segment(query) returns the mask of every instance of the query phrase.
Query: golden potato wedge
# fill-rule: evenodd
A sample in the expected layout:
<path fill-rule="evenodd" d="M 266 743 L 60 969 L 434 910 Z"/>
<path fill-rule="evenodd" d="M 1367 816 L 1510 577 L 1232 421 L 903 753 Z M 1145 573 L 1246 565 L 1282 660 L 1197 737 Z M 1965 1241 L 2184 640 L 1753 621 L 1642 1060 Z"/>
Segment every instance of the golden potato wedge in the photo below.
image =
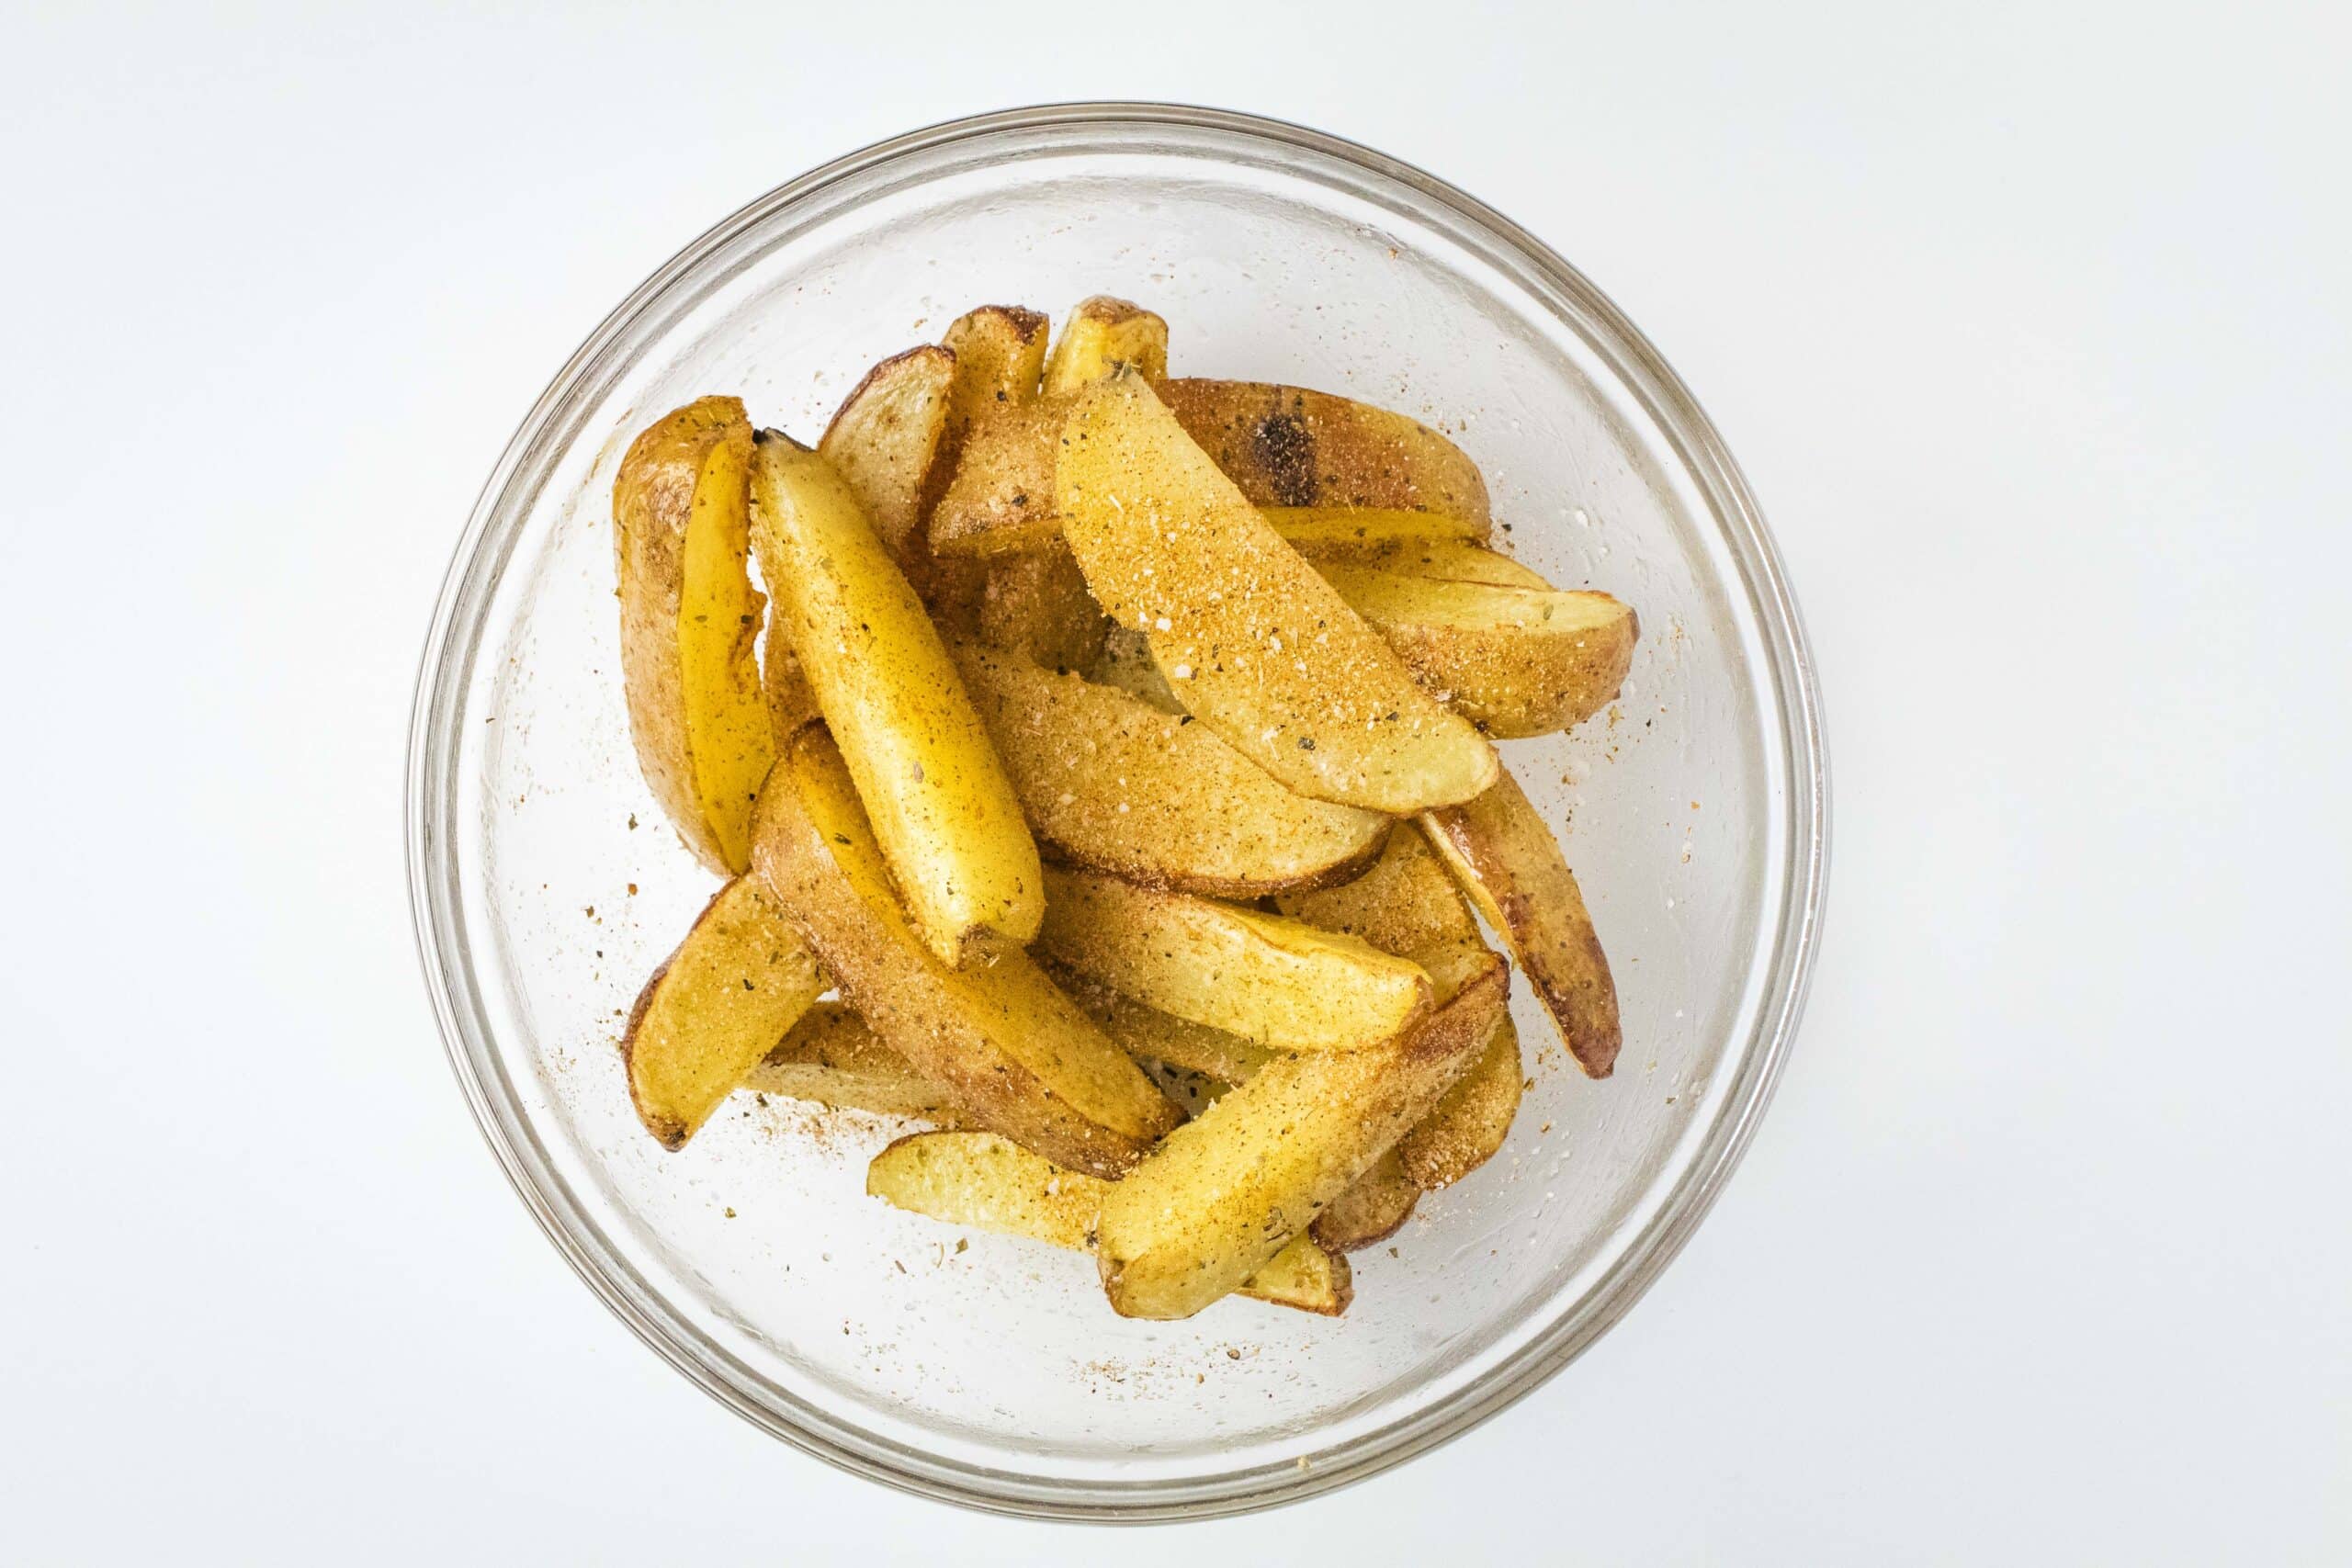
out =
<path fill-rule="evenodd" d="M 807 1101 L 832 1108 L 918 1118 L 944 1128 L 960 1128 L 970 1124 L 956 1100 L 944 1086 L 914 1068 L 903 1055 L 879 1038 L 852 1009 L 839 1002 L 817 1001 L 773 1050 L 745 1076 L 740 1087 L 748 1091 Z"/>
<path fill-rule="evenodd" d="M 1108 986 L 1049 963 L 1048 973 L 1099 1023 L 1109 1036 L 1129 1053 L 1191 1071 L 1228 1085 L 1243 1082 L 1275 1056 L 1272 1050 L 1238 1035 L 1174 1017 L 1125 996 Z"/>
<path fill-rule="evenodd" d="M 1039 1240 L 1067 1249 L 1089 1251 L 1102 1197 L 1111 1184 L 1061 1168 L 1005 1139 L 984 1133 L 915 1134 L 891 1144 L 868 1165 L 867 1192 L 897 1207 L 959 1225 Z M 1278 1304 L 1334 1315 L 1345 1310 L 1352 1292 L 1347 1262 L 1302 1236 L 1239 1285 L 1238 1292 Z"/>
<path fill-rule="evenodd" d="M 1137 630 L 1109 625 L 1102 649 L 1082 672 L 1089 681 L 1118 689 L 1164 713 L 1184 717 L 1184 711 L 1152 657 L 1147 638 Z"/>
<path fill-rule="evenodd" d="M 1498 768 L 1491 750 L 1466 723 L 1430 699 L 1372 629 L 1266 523 L 1179 426 L 1138 376 L 1125 371 L 1084 392 L 1066 433 L 1055 483 L 1064 534 L 1097 600 L 1117 623 L 1147 631 L 1155 659 L 1190 713 L 1290 789 L 1307 796 L 1392 814 L 1468 799 L 1490 784 Z"/>
<path fill-rule="evenodd" d="M 748 574 L 748 471 L 752 432 L 741 400 L 711 396 L 673 412 L 638 434 L 623 458 L 614 487 L 623 674 L 632 735 L 644 777 L 690 849 L 713 870 L 738 874 L 747 866 L 751 805 L 775 753 L 755 651 L 763 601 Z"/>
<path fill-rule="evenodd" d="M 1017 948 L 1005 947 L 985 964 L 953 970 L 918 936 L 899 905 L 883 854 L 843 758 L 822 725 L 810 725 L 788 747 L 763 793 L 753 828 L 756 873 L 799 927 L 848 1003 L 911 1066 L 952 1092 L 973 1120 L 1072 1168 L 1104 1177 L 1117 1176 L 1177 1120 L 1171 1109 L 1133 1062 Z"/>
<path fill-rule="evenodd" d="M 1429 1115 L 1403 1136 L 1395 1151 L 1405 1176 L 1420 1190 L 1434 1190 L 1462 1179 L 1490 1159 L 1504 1145 L 1519 1110 L 1526 1082 L 1515 1028 L 1506 1010 L 1478 1058 L 1447 1091 Z"/>
<path fill-rule="evenodd" d="M 811 950 L 755 877 L 738 877 L 718 890 L 674 952 L 658 967 L 637 998 L 623 1036 L 622 1050 L 630 1095 L 641 1122 L 665 1147 L 680 1148 L 828 987 Z"/>
<path fill-rule="evenodd" d="M 1351 937 L 1229 903 L 1145 888 L 1110 875 L 1052 865 L 1047 868 L 1047 910 L 1038 944 L 1058 963 L 1173 1016 L 1235 1033 L 1279 1051 L 1354 1051 L 1390 1042 L 1411 1028 L 1431 1006 L 1430 980 L 1419 966 Z"/>
<path fill-rule="evenodd" d="M 946 347 L 927 344 L 906 350 L 876 365 L 840 406 L 816 448 L 857 497 L 884 546 L 910 578 L 921 574 L 929 558 L 922 530 L 923 489 L 936 457 L 948 417 L 950 394 L 957 371 L 957 356 Z"/>
<path fill-rule="evenodd" d="M 1330 507 L 1435 513 L 1466 521 L 1483 539 L 1491 523 L 1487 488 L 1476 465 L 1448 438 L 1402 415 L 1345 398 L 1295 387 L 1212 379 L 1170 378 L 1159 388 L 1161 400 L 1181 425 L 1255 505 L 1274 507 Z"/>
<path fill-rule="evenodd" d="M 1396 1148 L 1390 1149 L 1317 1214 L 1308 1231 L 1313 1239 L 1329 1251 L 1344 1254 L 1385 1241 L 1400 1228 L 1417 1203 L 1423 1189 L 1408 1177 Z"/>
<path fill-rule="evenodd" d="M 1066 860 L 1145 886 L 1237 898 L 1344 880 L 1373 862 L 1390 831 L 1391 818 L 1295 795 L 1202 726 L 1167 715 L 1113 687 L 1051 671 L 1009 652 L 960 643 L 952 646 L 968 690 L 1038 839 Z"/>
<path fill-rule="evenodd" d="M 1619 1010 L 1611 971 L 1577 883 L 1555 836 L 1508 772 L 1494 787 L 1468 804 L 1423 814 L 1422 827 L 1479 911 L 1510 946 L 1570 1051 L 1589 1077 L 1608 1077 L 1623 1043 Z"/>
<path fill-rule="evenodd" d="M 977 421 L 1001 408 L 1034 401 L 1047 348 L 1048 321 L 1044 314 L 1020 307 L 983 306 L 956 320 L 944 334 L 944 346 L 956 355 L 956 373 L 949 389 L 948 412 L 937 454 L 924 482 L 921 509 L 929 563 L 916 586 L 943 626 L 963 634 L 977 631 L 986 583 L 986 572 L 969 561 L 949 558 L 938 549 L 935 514 L 951 477 L 960 468 L 967 440 Z"/>
<path fill-rule="evenodd" d="M 789 644 L 799 654 L 826 722 L 837 738 L 913 922 L 934 954 L 951 965 L 968 962 L 988 932 L 1023 943 L 1035 935 L 1043 908 L 1037 854 L 1014 795 L 929 615 L 869 524 L 854 491 L 823 458 L 769 431 L 755 446 L 752 484 L 754 525 L 764 573 L 788 611 Z"/>
<path fill-rule="evenodd" d="M 1101 652 L 1110 625 L 1086 587 L 1085 581 L 1068 551 L 1057 547 L 989 563 L 978 626 L 980 637 L 991 645 L 1015 652 L 1049 670 L 1080 670 L 1091 663 Z"/>
<path fill-rule="evenodd" d="M 1044 370 L 1041 391 L 1047 396 L 1071 391 L 1102 378 L 1120 365 L 1131 366 L 1147 379 L 1156 381 L 1166 378 L 1169 337 L 1167 322 L 1158 315 L 1130 302 L 1107 296 L 1096 296 L 1080 302 L 1067 318 Z"/>
<path fill-rule="evenodd" d="M 1423 686 L 1490 735 L 1510 739 L 1555 732 L 1578 723 L 1614 698 L 1627 671 L 1639 629 L 1632 609 L 1600 592 L 1540 591 L 1327 562 L 1319 569 L 1349 605 L 1374 627 Z"/>
<path fill-rule="evenodd" d="M 1285 534 L 1298 549 L 1319 564 L 1354 565 L 1451 581 L 1473 582 L 1545 592 L 1555 592 L 1548 581 L 1519 561 L 1464 538 L 1400 536 L 1356 545 Z"/>
<path fill-rule="evenodd" d="M 1404 1037 L 1367 1050 L 1283 1055 L 1163 1140 L 1159 1148 L 1105 1192 L 1097 1224 L 1097 1258 L 1108 1298 L 1122 1315 L 1155 1318 L 1187 1317 L 1240 1283 L 1309 1228 L 1325 1207 L 1351 1187 L 1438 1100 L 1488 1038 L 1505 1002 L 1508 969 L 1498 956 L 1480 950 L 1430 955 L 1448 999 Z"/>

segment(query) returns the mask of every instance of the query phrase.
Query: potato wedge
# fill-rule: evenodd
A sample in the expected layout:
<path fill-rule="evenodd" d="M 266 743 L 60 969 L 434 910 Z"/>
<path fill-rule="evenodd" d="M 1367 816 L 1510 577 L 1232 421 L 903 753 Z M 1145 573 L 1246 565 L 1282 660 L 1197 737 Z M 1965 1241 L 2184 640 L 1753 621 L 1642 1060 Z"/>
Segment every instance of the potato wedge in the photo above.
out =
<path fill-rule="evenodd" d="M 1255 505 L 1275 507 L 1333 507 L 1442 513 L 1472 524 L 1478 538 L 1486 537 L 1491 520 L 1486 484 L 1475 464 L 1448 438 L 1400 414 L 1339 396 L 1295 387 L 1215 379 L 1170 378 L 1159 389 L 1161 400 L 1181 425 Z"/>
<path fill-rule="evenodd" d="M 1038 839 L 1066 860 L 1145 886 L 1236 898 L 1347 879 L 1371 863 L 1390 833 L 1391 818 L 1295 795 L 1202 726 L 1167 715 L 1118 690 L 1051 671 L 1011 653 L 960 643 L 952 647 L 968 690 Z"/>
<path fill-rule="evenodd" d="M 1498 768 L 1491 750 L 1466 723 L 1429 698 L 1375 634 L 1257 513 L 1169 415 L 1139 377 L 1125 371 L 1084 392 L 1068 427 L 1055 481 L 1064 534 L 1097 600 L 1118 623 L 1146 630 L 1156 660 L 1190 713 L 1286 786 L 1311 797 L 1392 814 L 1468 799 L 1491 783 Z"/>
<path fill-rule="evenodd" d="M 1493 788 L 1466 805 L 1423 814 L 1422 827 L 1479 911 L 1510 946 L 1570 1051 L 1589 1077 L 1609 1076 L 1622 1043 L 1622 1028 L 1612 976 L 1577 885 L 1555 836 L 1508 772 Z"/>
<path fill-rule="evenodd" d="M 1309 1228 L 1324 1208 L 1351 1187 L 1431 1108 L 1487 1040 L 1505 1003 L 1508 970 L 1499 956 L 1481 951 L 1431 955 L 1448 999 L 1403 1038 L 1367 1050 L 1283 1055 L 1167 1137 L 1157 1150 L 1105 1192 L 1097 1224 L 1097 1257 L 1107 1296 L 1122 1315 L 1155 1318 L 1187 1317 L 1249 1278 Z"/>
<path fill-rule="evenodd" d="M 1089 1251 L 1102 1196 L 1111 1184 L 1061 1168 L 1009 1141 L 985 1133 L 913 1134 L 888 1145 L 868 1166 L 867 1192 L 899 1208 L 959 1225 L 1035 1239 L 1067 1249 Z M 1345 1310 L 1352 1292 L 1347 1262 L 1302 1236 L 1239 1285 L 1238 1294 L 1333 1316 Z"/>
<path fill-rule="evenodd" d="M 844 997 L 878 1035 L 920 1072 L 949 1089 L 975 1122 L 1011 1137 L 1062 1165 L 1102 1177 L 1116 1176 L 1177 1120 L 1170 1107 L 1128 1057 L 1017 948 L 1006 947 L 983 964 L 951 970 L 918 935 L 900 907 L 884 857 L 844 761 L 822 725 L 810 725 L 788 747 L 763 793 L 754 826 L 755 871 L 797 924 Z"/>
<path fill-rule="evenodd" d="M 1080 670 L 1091 663 L 1101 652 L 1109 626 L 1069 553 L 1059 547 L 989 563 L 978 626 L 981 639 L 996 647 L 1011 650 L 1048 670 Z"/>
<path fill-rule="evenodd" d="M 1582 721 L 1615 697 L 1627 671 L 1639 629 L 1633 610 L 1605 592 L 1538 591 L 1328 562 L 1319 569 L 1350 606 L 1374 626 L 1422 685 L 1489 735 L 1510 739 L 1556 732 Z"/>
<path fill-rule="evenodd" d="M 938 548 L 935 515 L 950 479 L 960 468 L 967 441 L 977 422 L 1001 408 L 1034 401 L 1047 348 L 1048 321 L 1044 314 L 1020 307 L 982 306 L 956 320 L 944 334 L 944 346 L 956 355 L 956 373 L 950 386 L 947 414 L 937 453 L 922 489 L 921 507 L 928 564 L 916 586 L 943 626 L 962 633 L 977 631 L 987 574 L 972 562 L 946 558 Z"/>
<path fill-rule="evenodd" d="M 631 1099 L 643 1123 L 665 1147 L 679 1149 L 828 987 L 811 950 L 756 878 L 739 877 L 719 889 L 675 950 L 643 987 L 628 1021 L 621 1046 Z"/>
<path fill-rule="evenodd" d="M 1316 1216 L 1308 1235 L 1329 1251 L 1344 1254 L 1385 1241 L 1400 1228 L 1417 1203 L 1423 1189 L 1408 1177 L 1396 1148 L 1391 1148 Z"/>
<path fill-rule="evenodd" d="M 1354 939 L 1286 918 L 1183 894 L 1155 891 L 1091 871 L 1047 867 L 1047 910 L 1038 944 L 1058 963 L 1175 1017 L 1235 1033 L 1279 1051 L 1355 1051 L 1391 1042 L 1417 1023 L 1430 1007 L 1430 981 L 1419 966 Z"/>
<path fill-rule="evenodd" d="M 920 575 L 929 558 L 922 529 L 923 489 L 936 457 L 947 422 L 950 395 L 957 372 L 957 356 L 947 348 L 925 344 L 877 363 L 842 403 L 816 448 L 857 497 L 886 548 L 910 577 Z"/>
<path fill-rule="evenodd" d="M 1479 1168 L 1503 1146 L 1515 1120 L 1526 1084 L 1516 1030 L 1506 1010 L 1476 1061 L 1453 1083 L 1429 1115 L 1404 1135 L 1394 1151 L 1407 1178 L 1419 1190 L 1434 1190 L 1454 1183 Z"/>
<path fill-rule="evenodd" d="M 772 600 L 768 607 L 767 626 L 762 655 L 762 682 L 774 744 L 778 751 L 802 726 L 820 716 L 816 697 L 800 660 L 791 646 L 789 626 L 785 624 L 787 612 L 780 602 Z"/>
<path fill-rule="evenodd" d="M 1095 296 L 1080 302 L 1067 318 L 1044 369 L 1041 391 L 1047 396 L 1071 391 L 1099 379 L 1121 365 L 1131 366 L 1147 379 L 1156 381 L 1166 378 L 1169 337 L 1167 322 L 1158 315 L 1130 302 L 1107 296 Z"/>
<path fill-rule="evenodd" d="M 751 805 L 775 753 L 755 649 L 763 599 L 751 584 L 748 570 L 748 475 L 752 432 L 741 400 L 712 396 L 674 411 L 639 434 L 624 457 L 614 487 L 623 673 L 632 736 L 645 779 L 691 851 L 713 870 L 738 874 L 747 866 Z"/>
<path fill-rule="evenodd" d="M 941 1084 L 914 1068 L 907 1059 L 879 1038 L 852 1009 L 839 1002 L 817 1001 L 773 1050 L 744 1077 L 740 1087 L 748 1091 L 807 1101 L 832 1108 L 918 1118 L 952 1130 L 970 1123 L 954 1096 Z"/>
<path fill-rule="evenodd" d="M 826 461 L 769 431 L 755 446 L 752 482 L 754 525 L 765 575 L 788 610 L 789 644 L 799 654 L 821 711 L 841 746 L 912 920 L 933 953 L 950 965 L 969 962 L 989 932 L 1023 943 L 1035 935 L 1043 908 L 1036 851 L 1009 783 L 926 610 L 869 524 L 854 493 Z"/>

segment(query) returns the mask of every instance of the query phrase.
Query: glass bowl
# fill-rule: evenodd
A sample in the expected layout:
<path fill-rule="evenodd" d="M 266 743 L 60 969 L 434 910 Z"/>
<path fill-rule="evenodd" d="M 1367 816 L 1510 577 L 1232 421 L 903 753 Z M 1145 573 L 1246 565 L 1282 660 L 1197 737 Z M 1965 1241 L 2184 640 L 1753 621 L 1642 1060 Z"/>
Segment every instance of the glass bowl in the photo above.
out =
<path fill-rule="evenodd" d="M 1511 222 L 1431 176 L 1329 136 L 1226 112 L 1107 103 L 1021 110 L 934 127 L 849 156 L 765 195 L 685 248 L 600 325 L 526 417 L 481 495 L 437 606 L 420 676 L 409 762 L 409 858 L 421 956 L 456 1072 L 506 1174 L 577 1271 L 644 1340 L 730 1408 L 804 1450 L 888 1483 L 980 1507 L 1042 1516 L 1148 1518 L 1228 1513 L 1293 1500 L 1366 1476 L 1464 1430 L 1556 1372 L 1630 1307 L 1706 1212 L 1766 1106 L 1801 1003 L 1826 865 L 1823 758 L 1812 679 L 1795 610 L 1755 503 L 1716 434 L 1660 356 L 1586 279 Z M 760 420 L 811 439 L 865 367 L 987 301 L 1056 310 L 1099 291 L 1143 300 L 1170 322 L 1175 373 L 1298 382 L 1404 410 L 1450 433 L 1485 468 L 1507 547 L 1560 585 L 1605 587 L 1636 606 L 1645 635 L 1621 700 L 1576 733 L 1500 749 L 1564 838 L 1615 968 L 1626 1043 L 1614 1077 L 1587 1082 L 1520 987 L 1515 1004 L 1532 1084 L 1506 1149 L 1462 1184 L 1429 1197 L 1393 1242 L 1359 1254 L 1354 1306 L 1335 1321 L 1232 1299 L 1185 1323 L 1125 1322 L 1108 1312 L 1086 1258 L 901 1213 L 863 1195 L 864 1160 L 904 1128 L 886 1119 L 739 1096 L 680 1154 L 659 1148 L 631 1114 L 616 1047 L 627 1008 L 714 886 L 670 830 L 635 766 L 619 681 L 608 498 L 616 462 L 639 425 L 702 392 L 740 392 Z"/>

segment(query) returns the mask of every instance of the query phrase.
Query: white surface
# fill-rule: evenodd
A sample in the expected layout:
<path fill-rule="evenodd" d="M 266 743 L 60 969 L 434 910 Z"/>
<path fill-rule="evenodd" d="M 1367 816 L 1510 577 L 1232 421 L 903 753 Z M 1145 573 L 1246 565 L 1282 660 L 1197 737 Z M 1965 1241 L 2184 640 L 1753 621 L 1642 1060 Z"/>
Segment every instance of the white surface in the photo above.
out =
<path fill-rule="evenodd" d="M 1155 28 L 1073 7 L 954 6 L 859 22 L 779 7 L 228 16 L 229 7 L 20 9 L 0 58 L 0 167 L 10 199 L 0 647 L 16 671 L 0 804 L 13 830 L 0 931 L 11 1132 L 0 1144 L 0 1561 L 1035 1561 L 1109 1550 L 1130 1561 L 1553 1559 L 1638 1562 L 2335 1562 L 2352 1554 L 2352 1263 L 2341 1130 L 2352 1102 L 2346 1006 L 2348 577 L 2346 30 L 2325 7 L 1554 8 L 1361 4 L 1308 22 L 1265 4 L 1185 8 Z M 412 664 L 457 529 L 513 423 L 601 313 L 707 221 L 815 162 L 917 123 L 1021 101 L 1118 94 L 1216 102 L 1321 125 L 1437 170 L 1529 224 L 1609 289 L 1698 389 L 1761 492 L 1809 615 L 1828 708 L 1837 802 L 1828 931 L 1799 1050 L 1759 1140 L 1712 1220 L 1634 1315 L 1563 1377 L 1471 1437 L 1366 1486 L 1275 1516 L 1102 1540 L 908 1501 L 808 1461 L 731 1418 L 637 1345 L 570 1275 L 494 1171 L 445 1067 L 411 953 L 398 825 Z"/>

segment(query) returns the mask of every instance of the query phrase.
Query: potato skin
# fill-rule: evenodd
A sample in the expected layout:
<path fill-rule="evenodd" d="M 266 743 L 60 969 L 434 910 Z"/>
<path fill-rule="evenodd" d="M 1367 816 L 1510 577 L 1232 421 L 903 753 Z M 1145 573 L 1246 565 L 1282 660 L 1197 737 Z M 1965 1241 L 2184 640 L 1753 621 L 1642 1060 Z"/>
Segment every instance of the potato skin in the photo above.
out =
<path fill-rule="evenodd" d="M 1463 887 L 1510 946 L 1574 1057 L 1590 1078 L 1609 1077 L 1622 1044 L 1622 1026 L 1612 976 L 1575 877 L 1555 838 L 1507 771 L 1494 787 L 1466 805 L 1424 813 L 1420 824 Z"/>
<path fill-rule="evenodd" d="M 623 457 L 613 493 L 624 683 L 633 740 L 646 782 L 692 852 L 713 871 L 739 874 L 747 864 L 750 800 L 773 757 L 773 737 L 765 721 L 755 645 L 763 601 L 751 584 L 745 563 L 751 425 L 740 399 L 710 396 L 674 411 L 640 432 Z"/>
<path fill-rule="evenodd" d="M 811 725 L 789 747 L 763 795 L 754 825 L 754 871 L 797 924 L 845 998 L 885 1043 L 956 1096 L 972 1119 L 1072 1169 L 1110 1178 L 1129 1167 L 1177 1117 L 1148 1079 L 1018 948 L 1006 947 L 989 963 L 960 971 L 947 968 L 917 935 L 905 916 L 844 761 L 822 725 Z"/>
<path fill-rule="evenodd" d="M 922 526 L 923 493 L 944 434 L 957 366 L 956 355 L 943 346 L 924 344 L 885 359 L 872 367 L 838 409 L 817 447 L 858 496 L 884 545 L 910 578 L 921 575 L 929 555 Z"/>
<path fill-rule="evenodd" d="M 1108 296 L 1095 296 L 1080 302 L 1065 321 L 1061 335 L 1054 344 L 1043 375 L 1042 390 L 1047 396 L 1071 391 L 1103 377 L 1121 365 L 1131 366 L 1148 381 L 1166 378 L 1169 333 L 1165 320 L 1132 302 Z"/>
<path fill-rule="evenodd" d="M 808 945 L 756 879 L 740 876 L 717 892 L 675 951 L 652 974 L 633 1007 L 620 1046 L 631 1098 L 641 1122 L 665 1147 L 679 1149 L 817 999 L 827 985 Z"/>
<path fill-rule="evenodd" d="M 1117 623 L 1146 630 L 1155 659 L 1189 712 L 1288 788 L 1311 797 L 1394 815 L 1469 798 L 1493 781 L 1498 763 L 1472 727 L 1429 698 L 1376 635 L 1267 523 L 1174 421 L 1140 378 L 1125 371 L 1084 391 L 1063 435 L 1055 489 L 1063 533 L 1097 600 Z"/>
<path fill-rule="evenodd" d="M 1497 1022 L 1492 1037 L 1475 1063 L 1457 1079 L 1430 1113 L 1400 1140 L 1396 1152 L 1403 1173 L 1421 1190 L 1436 1190 L 1460 1180 L 1487 1162 L 1504 1145 L 1518 1112 L 1526 1083 L 1515 1029 L 1507 1011 Z"/>
<path fill-rule="evenodd" d="M 1390 1149 L 1316 1217 L 1309 1233 L 1326 1249 L 1339 1253 L 1356 1251 L 1385 1240 L 1397 1232 L 1414 1210 L 1422 1190 L 1407 1173 L 1396 1149 Z"/>

